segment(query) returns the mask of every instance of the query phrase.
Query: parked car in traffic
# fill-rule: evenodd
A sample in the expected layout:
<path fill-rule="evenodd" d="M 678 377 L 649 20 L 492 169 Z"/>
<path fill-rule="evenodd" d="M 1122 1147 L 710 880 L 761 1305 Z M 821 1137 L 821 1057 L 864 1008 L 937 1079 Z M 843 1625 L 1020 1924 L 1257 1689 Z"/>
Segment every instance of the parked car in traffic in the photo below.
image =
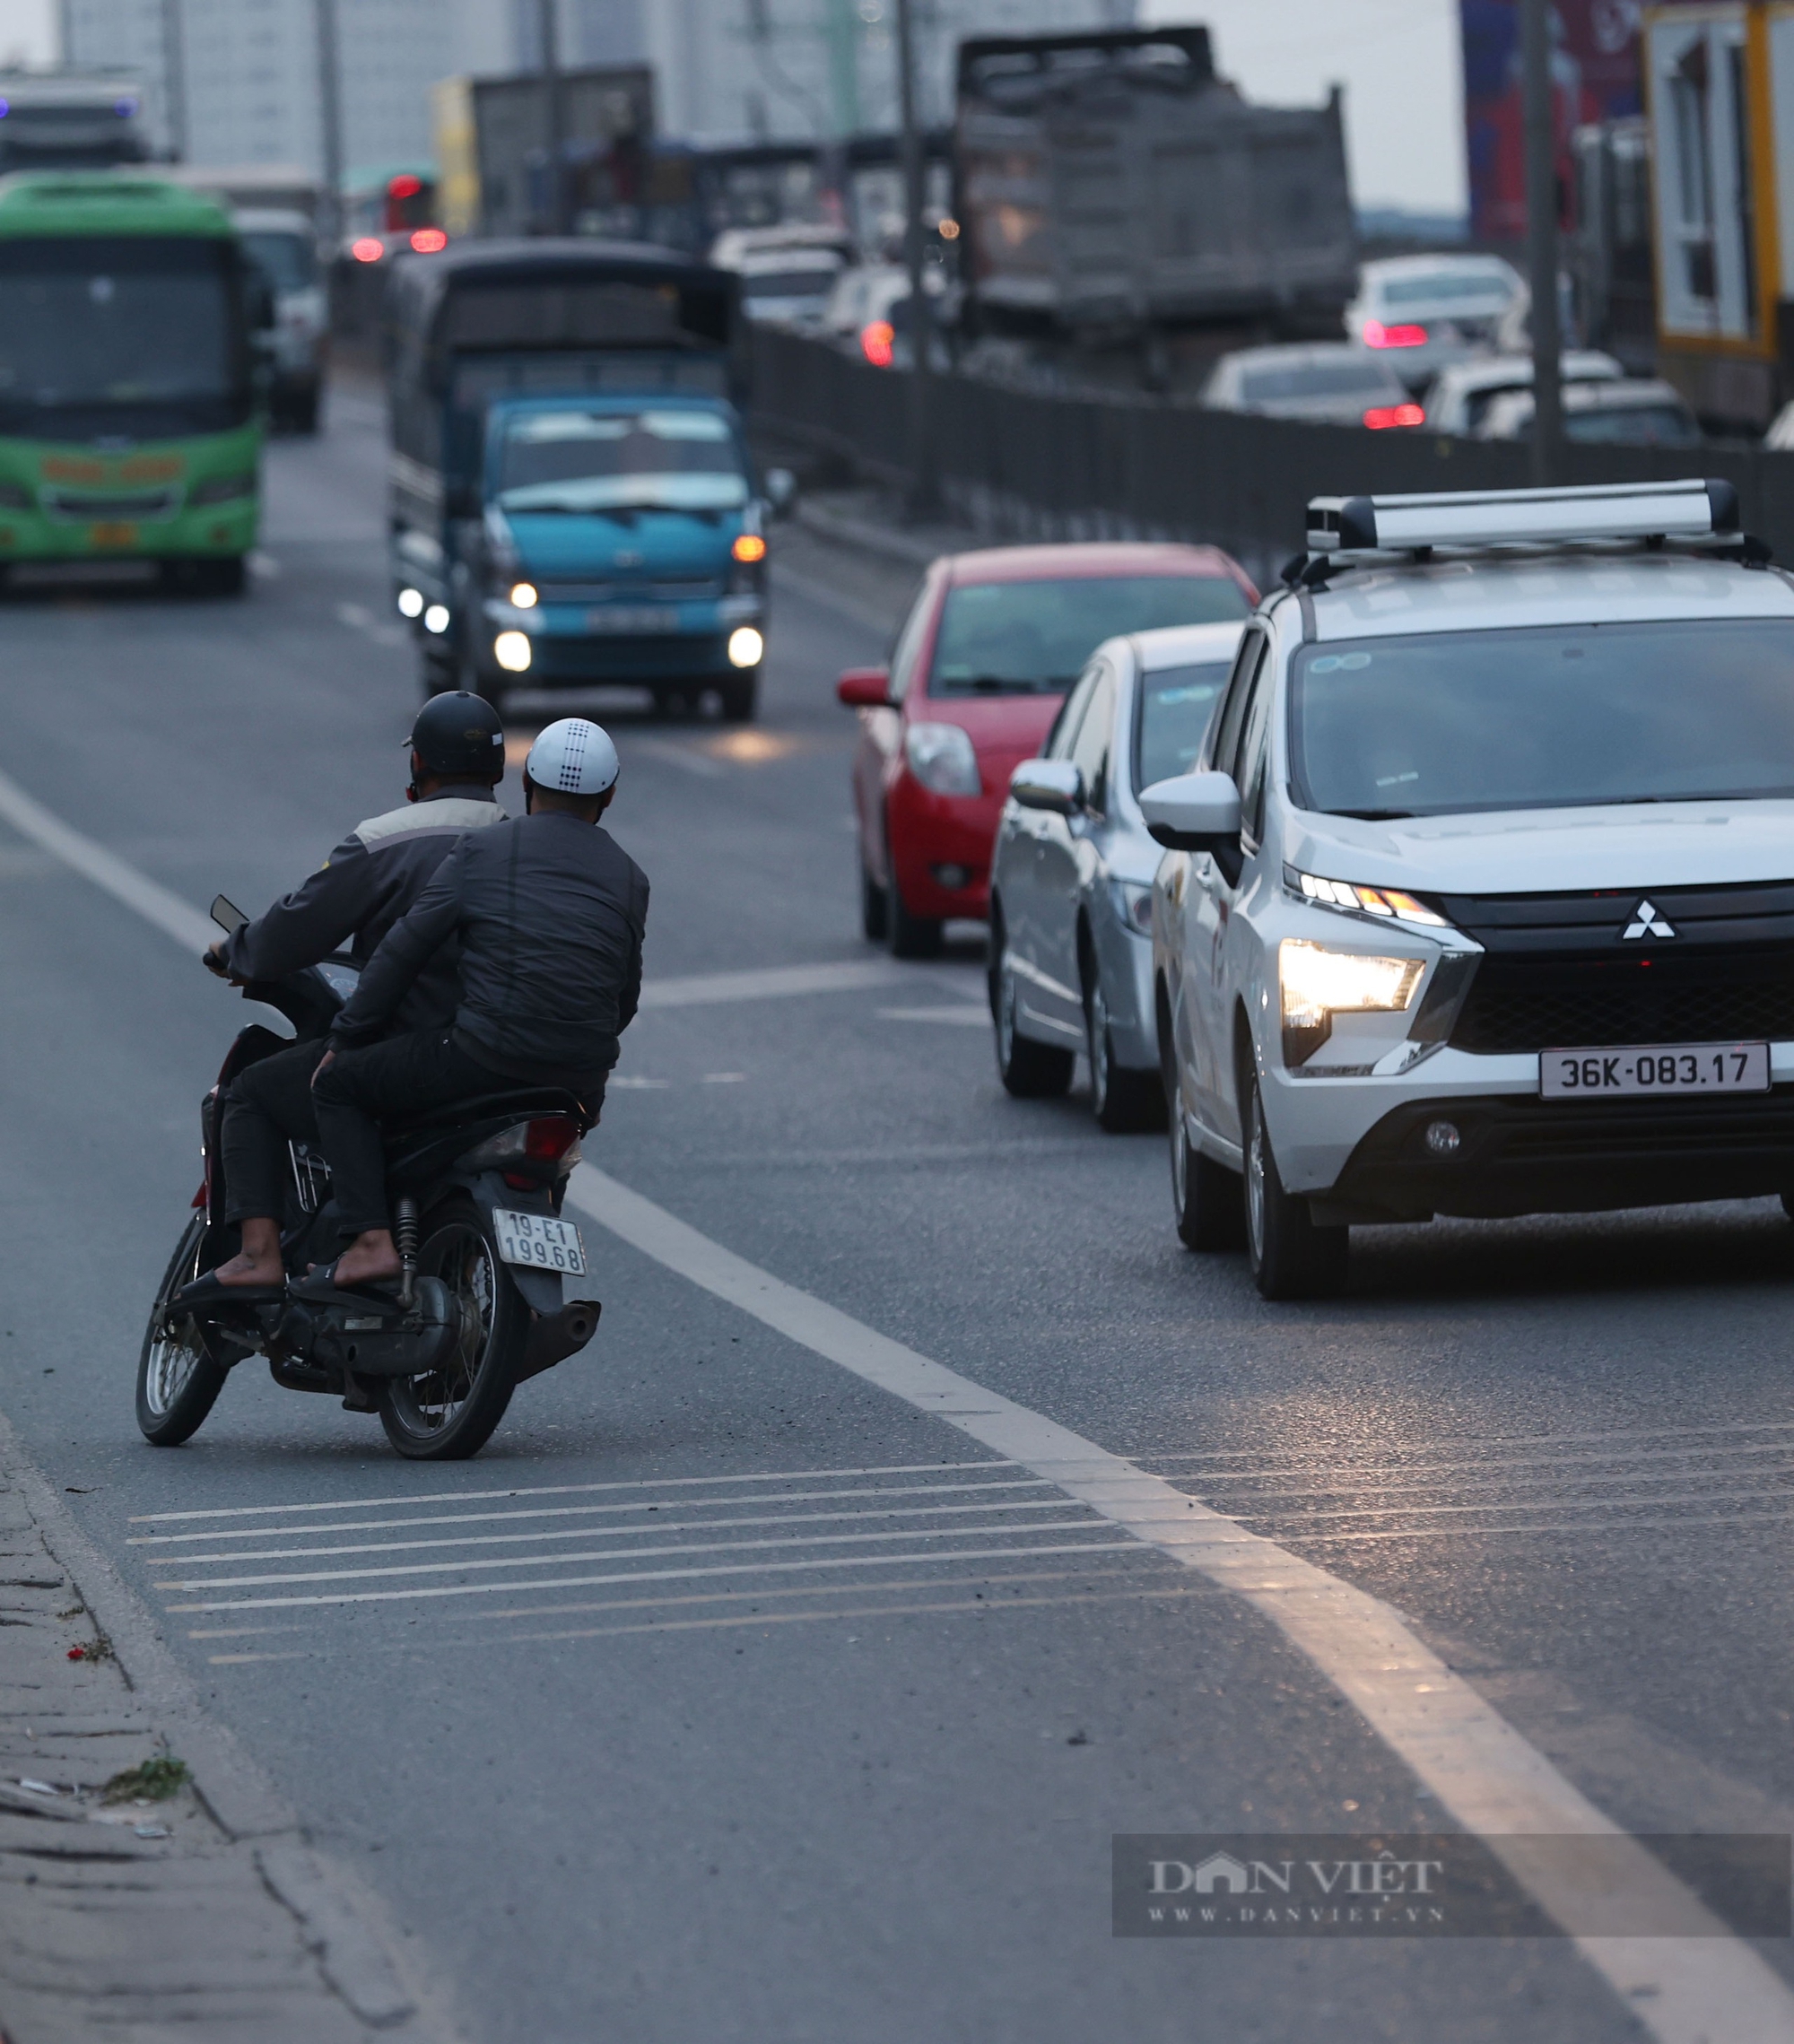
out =
<path fill-rule="evenodd" d="M 898 264 L 865 265 L 841 273 L 820 316 L 820 324 L 846 351 L 875 367 L 902 370 L 911 360 L 910 283 L 907 269 Z M 936 268 L 924 272 L 924 288 L 928 297 L 935 343 L 930 360 L 944 368 L 948 362 L 942 334 L 954 317 L 954 296 Z"/>
<path fill-rule="evenodd" d="M 1162 856 L 1136 805 L 1140 787 L 1192 770 L 1244 627 L 1229 622 L 1147 631 L 1110 639 L 1099 648 L 1069 695 L 1040 755 L 1015 767 L 997 830 L 990 877 L 989 987 L 999 1074 L 1007 1091 L 1022 1098 L 1062 1094 L 1070 1084 L 1076 1051 L 1087 1051 L 1093 1112 L 1105 1130 L 1122 1131 L 1158 1126 L 1164 1111 L 1152 988 L 1151 883 Z"/>
<path fill-rule="evenodd" d="M 1563 392 L 1563 435 L 1571 443 L 1680 447 L 1698 445 L 1702 438 L 1699 424 L 1685 400 L 1669 383 L 1655 378 L 1626 378 L 1565 386 Z M 1534 394 L 1528 389 L 1507 394 L 1491 403 L 1476 437 L 1490 439 L 1528 439 L 1532 434 L 1535 408 Z"/>
<path fill-rule="evenodd" d="M 1763 565 L 1738 531 L 1737 492 L 1724 480 L 1617 487 L 1317 499 L 1309 506 L 1306 565 L 1250 622 L 1196 770 L 1142 789 L 1140 812 L 1166 852 L 1154 886 L 1154 1004 L 1167 1083 L 1176 1229 L 1193 1250 L 1246 1246 L 1258 1289 L 1273 1299 L 1322 1294 L 1345 1283 L 1353 1226 L 1777 1196 L 1794 1212 L 1794 986 L 1787 964 L 1794 908 L 1787 854 L 1794 803 L 1794 705 L 1784 680 L 1794 648 L 1794 577 Z"/>
<path fill-rule="evenodd" d="M 1464 436 L 1475 436 L 1496 399 L 1516 391 L 1530 391 L 1534 367 L 1529 354 L 1505 354 L 1467 361 L 1443 370 L 1429 388 L 1425 406 L 1425 423 L 1429 430 Z M 1600 351 L 1566 351 L 1560 358 L 1560 376 L 1563 385 L 1617 380 L 1625 375 L 1621 362 Z"/>
<path fill-rule="evenodd" d="M 1204 407 L 1326 423 L 1380 428 L 1420 425 L 1425 414 L 1388 361 L 1364 350 L 1340 342 L 1260 347 L 1238 351 L 1219 358 L 1197 394 Z"/>
<path fill-rule="evenodd" d="M 1355 343 L 1387 356 L 1410 392 L 1421 393 L 1445 367 L 1491 349 L 1499 321 L 1523 289 L 1523 281 L 1511 265 L 1493 256 L 1441 254 L 1388 258 L 1369 262 L 1361 268 L 1359 291 L 1345 313 L 1346 334 Z"/>
<path fill-rule="evenodd" d="M 318 237 L 311 220 L 302 212 L 245 207 L 232 213 L 247 255 L 266 278 L 274 294 L 275 317 L 270 344 L 268 404 L 274 422 L 305 433 L 317 431 L 321 391 L 329 350 L 329 306 L 319 264 Z"/>
<path fill-rule="evenodd" d="M 1258 598 L 1240 565 L 1215 547 L 1120 542 L 996 548 L 938 558 L 927 572 L 884 666 L 849 670 L 838 683 L 839 700 L 858 711 L 860 727 L 852 773 L 858 844 L 864 935 L 907 958 L 936 954 L 947 918 L 987 916 L 991 848 L 1015 766 L 1037 753 L 1066 696 L 1099 644 L 1119 635 L 1166 626 L 1242 620 Z"/>

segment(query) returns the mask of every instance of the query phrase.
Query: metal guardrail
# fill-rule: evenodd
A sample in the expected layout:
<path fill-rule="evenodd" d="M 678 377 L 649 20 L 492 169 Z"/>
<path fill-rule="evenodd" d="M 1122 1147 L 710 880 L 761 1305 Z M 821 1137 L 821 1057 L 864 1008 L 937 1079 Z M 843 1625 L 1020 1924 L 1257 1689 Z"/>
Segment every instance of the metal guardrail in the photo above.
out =
<path fill-rule="evenodd" d="M 1224 545 L 1263 586 L 1302 544 L 1306 501 L 1314 494 L 1524 488 L 1530 483 L 1528 447 L 1426 433 L 1305 424 L 1143 397 L 1037 394 L 949 372 L 933 379 L 940 480 L 953 511 L 980 533 L 995 539 L 1182 538 Z M 753 331 L 753 412 L 769 425 L 873 481 L 901 485 L 910 467 L 907 378 L 862 362 L 828 343 L 761 326 Z M 1626 483 L 1696 474 L 1727 478 L 1738 489 L 1744 526 L 1794 566 L 1794 457 L 1729 442 L 1697 448 L 1565 448 L 1564 483 Z"/>

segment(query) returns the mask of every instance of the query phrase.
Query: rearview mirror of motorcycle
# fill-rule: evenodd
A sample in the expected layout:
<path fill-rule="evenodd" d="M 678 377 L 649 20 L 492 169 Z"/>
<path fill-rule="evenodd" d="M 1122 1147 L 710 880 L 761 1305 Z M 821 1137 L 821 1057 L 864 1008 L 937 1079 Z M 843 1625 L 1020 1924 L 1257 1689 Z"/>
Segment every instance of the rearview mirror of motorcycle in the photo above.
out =
<path fill-rule="evenodd" d="M 1213 853 L 1238 844 L 1241 823 L 1241 801 L 1231 776 L 1212 770 L 1165 778 L 1143 791 L 1137 799 L 1150 835 L 1156 842 L 1172 850 Z"/>
<path fill-rule="evenodd" d="M 210 910 L 211 918 L 228 935 L 232 934 L 249 921 L 248 916 L 222 893 L 214 897 Z"/>

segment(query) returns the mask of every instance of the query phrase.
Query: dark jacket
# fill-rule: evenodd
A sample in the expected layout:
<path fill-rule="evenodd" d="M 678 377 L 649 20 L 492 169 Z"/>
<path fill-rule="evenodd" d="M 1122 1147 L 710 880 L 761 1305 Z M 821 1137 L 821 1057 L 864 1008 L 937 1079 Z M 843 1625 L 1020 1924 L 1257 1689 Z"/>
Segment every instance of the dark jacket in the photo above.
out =
<path fill-rule="evenodd" d="M 618 1035 L 637 1013 L 649 890 L 645 875 L 604 829 L 550 810 L 461 839 L 414 907 L 388 933 L 333 1028 L 333 1041 L 348 1046 L 376 1038 L 395 1016 L 421 971 L 449 937 L 458 937 L 462 995 L 453 1020 L 457 1039 L 467 1053 L 506 1077 L 596 1092 L 619 1054 Z"/>
<path fill-rule="evenodd" d="M 460 837 L 506 821 L 489 787 L 456 785 L 430 798 L 361 822 L 302 885 L 229 937 L 223 950 L 228 970 L 245 980 L 275 979 L 329 957 L 347 944 L 350 957 L 365 966 L 392 927 L 415 903 Z M 419 972 L 392 1019 L 403 1030 L 443 1026 L 453 1017 L 460 993 L 457 955 L 452 944 Z"/>

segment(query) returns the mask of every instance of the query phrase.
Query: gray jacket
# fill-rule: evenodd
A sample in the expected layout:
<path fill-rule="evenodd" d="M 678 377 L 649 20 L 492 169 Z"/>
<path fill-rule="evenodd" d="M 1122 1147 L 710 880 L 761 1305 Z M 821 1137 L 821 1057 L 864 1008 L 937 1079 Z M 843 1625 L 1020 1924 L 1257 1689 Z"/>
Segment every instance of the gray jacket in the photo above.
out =
<path fill-rule="evenodd" d="M 506 821 L 488 787 L 455 785 L 429 798 L 364 821 L 336 847 L 318 871 L 260 918 L 239 928 L 223 946 L 228 970 L 245 980 L 274 980 L 348 947 L 349 956 L 365 967 L 394 925 L 413 908 L 453 847 L 465 835 Z M 452 944 L 420 970 L 392 1020 L 405 1030 L 443 1026 L 454 1014 L 460 992 L 457 954 Z"/>
<path fill-rule="evenodd" d="M 368 1041 L 383 1032 L 425 966 L 450 938 L 458 939 L 462 997 L 454 1017 L 455 1033 L 464 1050 L 498 1073 L 527 1083 L 555 1083 L 597 1096 L 619 1052 L 618 1037 L 638 1009 L 649 892 L 647 878 L 605 831 L 560 811 L 522 817 L 459 840 L 414 908 L 388 933 L 335 1024 L 332 1041 L 346 1046 Z"/>

